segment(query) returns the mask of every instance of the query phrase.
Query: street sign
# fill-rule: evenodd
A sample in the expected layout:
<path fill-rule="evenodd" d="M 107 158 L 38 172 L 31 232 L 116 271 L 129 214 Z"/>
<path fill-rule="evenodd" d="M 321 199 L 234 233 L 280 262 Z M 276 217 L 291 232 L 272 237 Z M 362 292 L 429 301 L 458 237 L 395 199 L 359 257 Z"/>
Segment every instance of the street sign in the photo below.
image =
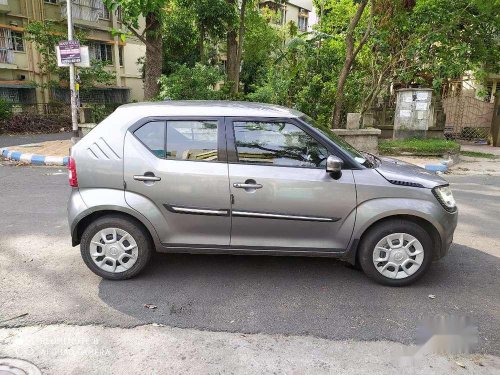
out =
<path fill-rule="evenodd" d="M 61 59 L 62 64 L 79 63 L 81 60 L 80 49 L 80 45 L 79 41 L 73 40 L 66 41 L 59 41 L 59 48 Z"/>
<path fill-rule="evenodd" d="M 76 63 L 75 64 L 76 67 L 90 67 L 90 62 L 89 51 L 88 46 L 80 46 L 80 62 Z M 63 63 L 61 57 L 60 49 L 59 46 L 56 46 L 56 51 L 58 66 L 61 67 L 69 67 L 70 63 Z"/>

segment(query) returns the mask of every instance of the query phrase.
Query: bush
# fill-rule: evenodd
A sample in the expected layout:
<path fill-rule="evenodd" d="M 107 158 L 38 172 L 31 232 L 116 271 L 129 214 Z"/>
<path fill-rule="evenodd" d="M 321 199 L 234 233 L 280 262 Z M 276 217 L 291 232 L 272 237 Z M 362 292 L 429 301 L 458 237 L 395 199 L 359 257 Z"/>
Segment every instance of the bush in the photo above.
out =
<path fill-rule="evenodd" d="M 5 99 L 1 98 L 0 99 L 0 121 L 2 121 L 9 120 L 12 116 L 12 104 L 6 101 Z"/>
<path fill-rule="evenodd" d="M 15 114 L 9 119 L 2 121 L 0 126 L 1 132 L 14 133 L 36 133 L 59 132 L 61 128 L 67 129 L 71 128 L 71 116 L 61 114 L 57 115 L 53 114 L 49 115 L 45 115 L 29 112 L 25 112 L 23 113 Z"/>
<path fill-rule="evenodd" d="M 413 139 L 391 140 L 379 140 L 379 153 L 386 155 L 391 155 L 408 154 L 424 156 L 429 156 L 433 155 L 438 156 L 448 153 L 456 153 L 460 151 L 460 146 L 457 142 L 443 139 L 423 139 L 411 138 Z"/>
<path fill-rule="evenodd" d="M 159 99 L 164 100 L 200 100 L 221 99 L 225 92 L 216 90 L 216 85 L 223 81 L 223 74 L 219 68 L 200 64 L 196 64 L 195 67 L 191 68 L 184 65 L 179 66 L 175 72 L 170 75 L 160 77 L 160 88 Z"/>

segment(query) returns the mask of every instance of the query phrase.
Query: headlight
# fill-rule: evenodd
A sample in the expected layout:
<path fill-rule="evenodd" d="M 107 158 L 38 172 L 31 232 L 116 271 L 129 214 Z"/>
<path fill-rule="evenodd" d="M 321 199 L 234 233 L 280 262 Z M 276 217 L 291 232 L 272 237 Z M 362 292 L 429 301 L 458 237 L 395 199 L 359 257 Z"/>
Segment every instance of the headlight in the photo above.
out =
<path fill-rule="evenodd" d="M 456 206 L 456 202 L 454 198 L 451 190 L 449 186 L 447 185 L 445 186 L 441 186 L 435 187 L 432 191 L 435 196 L 441 204 L 447 211 L 452 212 L 456 211 L 457 207 Z"/>

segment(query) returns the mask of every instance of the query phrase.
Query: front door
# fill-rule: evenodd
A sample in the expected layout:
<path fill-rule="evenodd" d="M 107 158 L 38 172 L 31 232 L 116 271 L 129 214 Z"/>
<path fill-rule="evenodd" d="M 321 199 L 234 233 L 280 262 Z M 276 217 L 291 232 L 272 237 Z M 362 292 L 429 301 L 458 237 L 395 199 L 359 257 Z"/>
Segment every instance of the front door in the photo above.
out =
<path fill-rule="evenodd" d="M 216 118 L 200 119 L 152 119 L 137 126 L 135 130 L 127 132 L 124 145 L 124 164 L 125 196 L 128 204 L 154 222 L 162 243 L 172 246 L 184 246 L 208 245 L 227 246 L 230 240 L 230 197 L 223 121 Z M 154 212 L 161 212 L 160 222 Z M 152 205 L 157 206 L 151 210 Z"/>
<path fill-rule="evenodd" d="M 329 154 L 328 149 L 305 130 L 300 124 L 290 120 L 256 120 L 232 119 L 227 121 L 230 188 L 233 200 L 232 215 L 231 247 L 252 247 L 266 249 L 306 251 L 312 250 L 331 251 L 341 251 L 346 249 L 350 240 L 354 224 L 354 215 L 348 216 L 356 208 L 356 192 L 352 171 L 345 169 L 339 179 L 332 178 L 325 170 L 326 159 Z"/>

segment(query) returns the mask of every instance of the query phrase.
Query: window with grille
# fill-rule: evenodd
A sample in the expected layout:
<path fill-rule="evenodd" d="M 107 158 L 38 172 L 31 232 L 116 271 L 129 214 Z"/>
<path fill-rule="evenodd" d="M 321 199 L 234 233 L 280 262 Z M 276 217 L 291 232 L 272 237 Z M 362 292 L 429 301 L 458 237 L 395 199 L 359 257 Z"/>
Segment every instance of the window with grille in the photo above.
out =
<path fill-rule="evenodd" d="M 299 15 L 298 18 L 298 29 L 301 31 L 307 31 L 308 23 L 308 17 L 304 15 Z"/>
<path fill-rule="evenodd" d="M 14 50 L 12 37 L 12 33 L 10 29 L 0 28 L 0 63 L 13 64 L 14 62 L 13 50 Z"/>
<path fill-rule="evenodd" d="M 100 0 L 98 5 L 99 7 L 99 18 L 105 20 L 109 20 L 110 18 L 110 13 L 105 4 L 101 1 Z"/>
<path fill-rule="evenodd" d="M 13 49 L 14 51 L 18 51 L 22 52 L 25 50 L 24 47 L 23 33 L 21 32 L 12 31 L 11 34 Z"/>
<path fill-rule="evenodd" d="M 119 64 L 120 66 L 124 66 L 124 62 L 123 53 L 124 53 L 123 46 L 119 46 Z"/>
<path fill-rule="evenodd" d="M 112 45 L 105 43 L 89 43 L 89 51 L 90 59 L 98 60 L 109 63 L 110 65 L 113 61 L 112 50 Z"/>

